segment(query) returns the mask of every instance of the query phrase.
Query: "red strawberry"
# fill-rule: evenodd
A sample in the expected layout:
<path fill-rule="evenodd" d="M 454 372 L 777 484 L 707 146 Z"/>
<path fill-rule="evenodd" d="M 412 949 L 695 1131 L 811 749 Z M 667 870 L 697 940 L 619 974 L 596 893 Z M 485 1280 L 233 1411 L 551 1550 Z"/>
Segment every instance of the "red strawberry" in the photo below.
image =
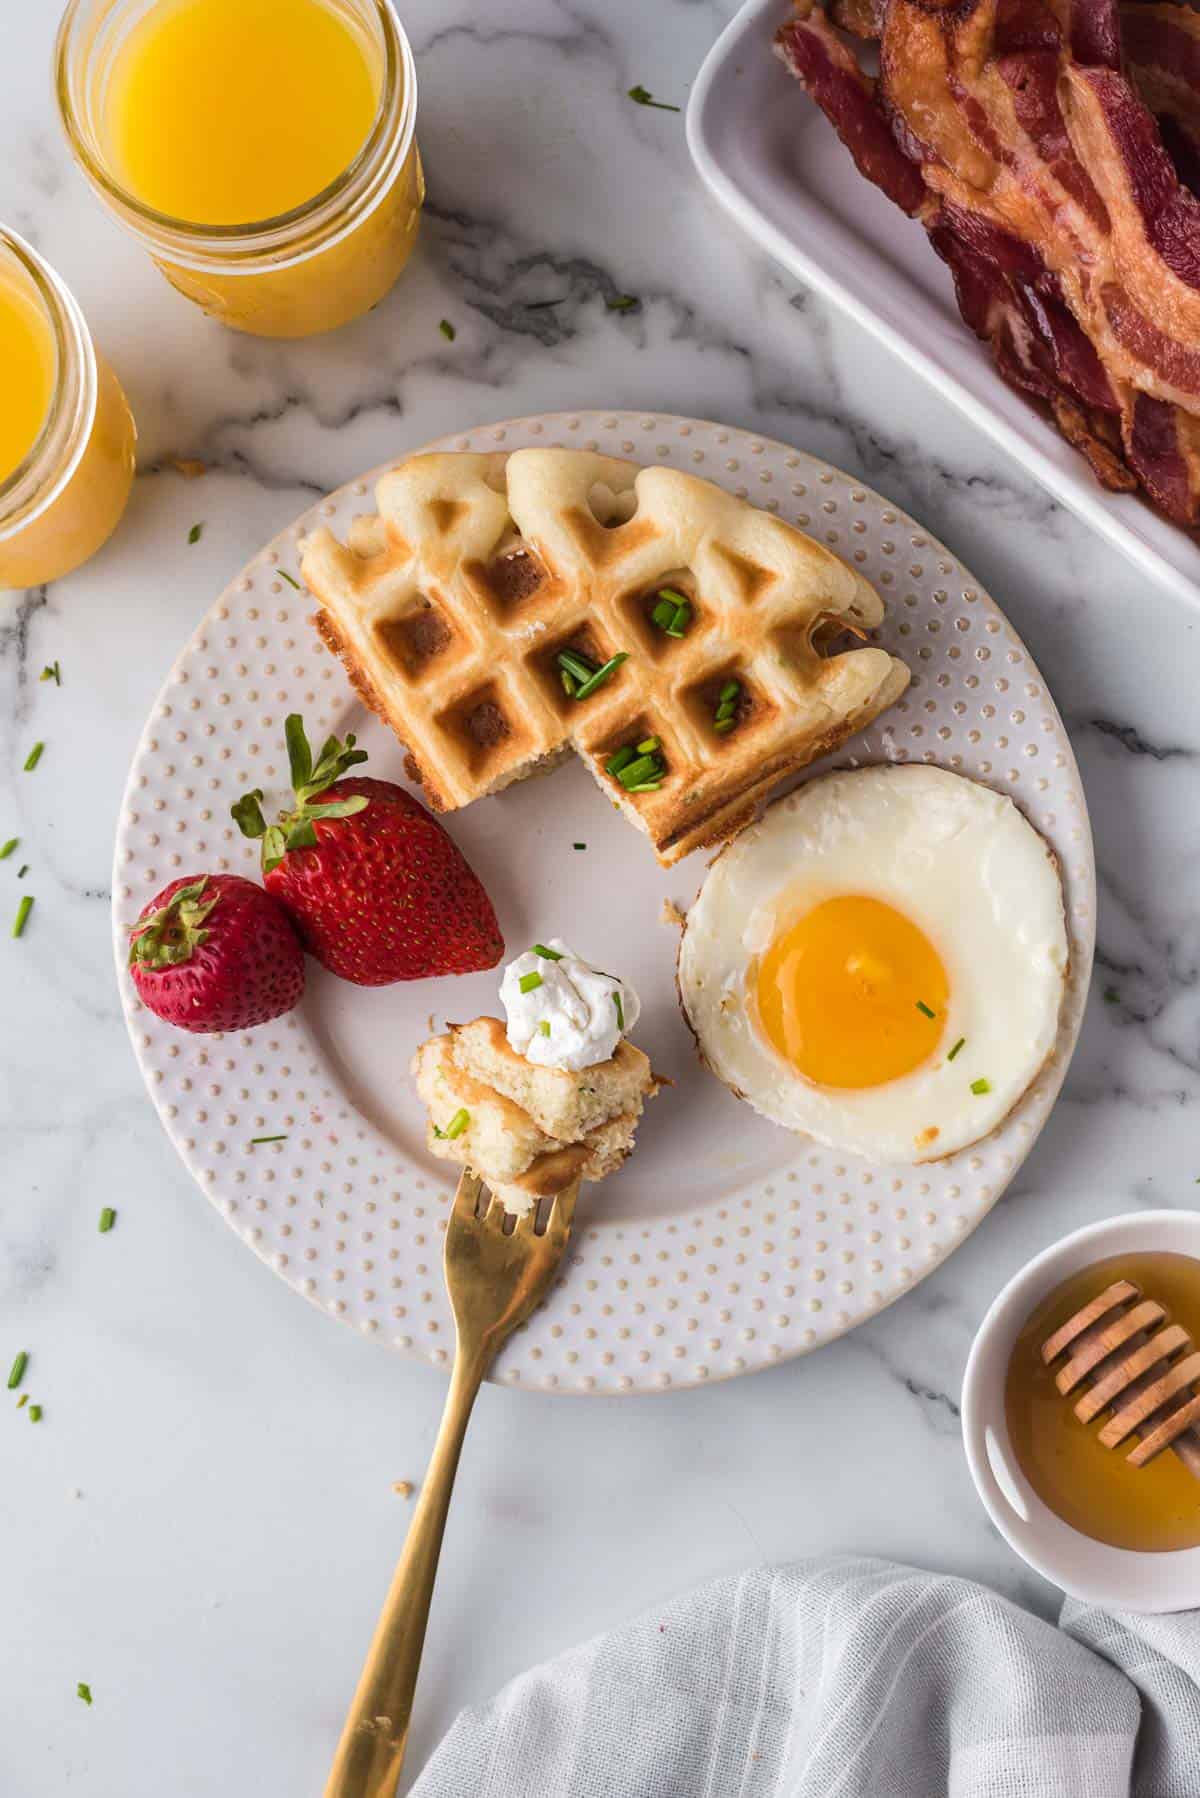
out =
<path fill-rule="evenodd" d="M 484 888 L 444 829 L 409 792 L 394 784 L 365 777 L 340 778 L 367 757 L 349 734 L 344 744 L 331 736 L 314 762 L 300 716 L 290 715 L 285 727 L 296 806 L 268 828 L 261 812 L 261 790 L 248 794 L 231 809 L 243 833 L 261 839 L 266 888 L 286 906 L 307 949 L 332 972 L 359 985 L 378 985 L 435 975 L 468 973 L 495 966 L 505 949 L 495 914 Z"/>
<path fill-rule="evenodd" d="M 194 1032 L 205 1033 L 245 1029 L 284 1015 L 300 1001 L 305 985 L 304 953 L 292 922 L 281 904 L 253 882 L 232 874 L 178 878 L 161 891 L 141 915 L 131 933 L 129 964 L 138 994 L 151 1011 L 169 1023 Z"/>

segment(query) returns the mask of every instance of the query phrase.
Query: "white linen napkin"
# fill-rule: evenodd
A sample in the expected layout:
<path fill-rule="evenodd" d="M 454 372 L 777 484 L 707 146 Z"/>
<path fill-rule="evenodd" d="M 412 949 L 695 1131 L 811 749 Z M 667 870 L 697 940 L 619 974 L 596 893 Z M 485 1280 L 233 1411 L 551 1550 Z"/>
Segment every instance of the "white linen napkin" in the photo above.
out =
<path fill-rule="evenodd" d="M 1106 1613 L 1067 1601 L 1058 1629 L 974 1583 L 872 1559 L 834 1556 L 754 1571 L 704 1587 L 516 1679 L 485 1707 L 461 1713 L 412 1789 L 415 1798 L 889 1798 L 1200 1798 L 1200 1612 L 1158 1618 Z"/>

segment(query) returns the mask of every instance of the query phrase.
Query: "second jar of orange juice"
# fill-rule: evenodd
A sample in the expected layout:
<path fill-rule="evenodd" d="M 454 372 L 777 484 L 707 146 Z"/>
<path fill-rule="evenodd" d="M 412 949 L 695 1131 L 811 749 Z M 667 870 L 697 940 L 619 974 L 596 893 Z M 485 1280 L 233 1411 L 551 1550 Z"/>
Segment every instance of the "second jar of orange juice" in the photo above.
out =
<path fill-rule="evenodd" d="M 77 304 L 62 282 L 19 236 L 0 229 L 0 589 L 21 589 L 58 579 L 80 565 L 106 542 L 124 511 L 134 474 L 135 427 L 119 383 L 93 342 Z"/>
<path fill-rule="evenodd" d="M 57 97 L 72 149 L 107 207 L 142 241 L 172 284 L 228 326 L 263 336 L 294 337 L 330 330 L 371 309 L 394 283 L 415 242 L 424 187 L 415 139 L 416 85 L 411 51 L 388 0 L 70 0 L 60 28 L 56 54 Z"/>

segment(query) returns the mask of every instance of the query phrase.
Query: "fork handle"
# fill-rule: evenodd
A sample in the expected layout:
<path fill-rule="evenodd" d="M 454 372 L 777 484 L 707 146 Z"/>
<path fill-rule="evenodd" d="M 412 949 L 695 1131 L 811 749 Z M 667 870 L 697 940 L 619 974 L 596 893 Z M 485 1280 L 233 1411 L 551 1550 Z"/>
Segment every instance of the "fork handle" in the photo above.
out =
<path fill-rule="evenodd" d="M 414 1696 L 446 1521 L 462 1446 L 473 1405 L 492 1355 L 487 1352 L 466 1359 L 459 1349 L 432 1458 L 338 1746 L 324 1798 L 393 1798 L 406 1749 Z"/>

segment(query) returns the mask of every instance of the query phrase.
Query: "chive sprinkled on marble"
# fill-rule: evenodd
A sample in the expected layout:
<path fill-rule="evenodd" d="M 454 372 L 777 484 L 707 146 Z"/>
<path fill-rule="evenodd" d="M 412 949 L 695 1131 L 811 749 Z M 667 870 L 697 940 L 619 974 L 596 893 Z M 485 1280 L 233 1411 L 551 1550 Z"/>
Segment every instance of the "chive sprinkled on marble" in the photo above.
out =
<path fill-rule="evenodd" d="M 678 105 L 662 102 L 654 98 L 649 90 L 639 83 L 630 88 L 627 93 L 627 97 L 642 106 L 679 113 L 681 109 Z"/>
<path fill-rule="evenodd" d="M 44 752 L 45 746 L 44 741 L 37 741 L 30 751 L 23 765 L 23 771 L 32 772 L 37 766 Z"/>
<path fill-rule="evenodd" d="M 11 1391 L 19 1388 L 27 1366 L 29 1357 L 27 1352 L 23 1350 L 17 1353 L 11 1366 L 7 1381 L 7 1389 Z"/>
<path fill-rule="evenodd" d="M 201 539 L 204 527 L 203 521 L 193 524 L 188 533 L 187 541 L 189 545 L 193 545 Z"/>
<path fill-rule="evenodd" d="M 104 1207 L 100 1213 L 98 1225 L 99 1233 L 108 1233 L 112 1230 L 117 1214 L 113 1207 Z"/>
<path fill-rule="evenodd" d="M 451 342 L 455 341 L 456 335 L 456 328 L 448 319 L 442 318 L 439 323 L 439 329 L 441 333 L 446 340 Z"/>
<path fill-rule="evenodd" d="M 18 939 L 22 936 L 34 903 L 33 895 L 26 894 L 21 899 L 18 906 L 11 933 L 13 939 Z"/>
<path fill-rule="evenodd" d="M 39 679 L 43 683 L 53 681 L 56 686 L 61 687 L 62 683 L 60 664 L 57 660 L 45 666 L 41 672 Z"/>
<path fill-rule="evenodd" d="M 89 1683 L 80 1681 L 77 1685 L 77 1697 L 89 1707 L 93 1705 L 93 1696 Z"/>
<path fill-rule="evenodd" d="M 14 837 L 5 842 L 0 848 L 0 861 L 8 859 L 13 853 L 19 844 L 20 838 Z"/>

